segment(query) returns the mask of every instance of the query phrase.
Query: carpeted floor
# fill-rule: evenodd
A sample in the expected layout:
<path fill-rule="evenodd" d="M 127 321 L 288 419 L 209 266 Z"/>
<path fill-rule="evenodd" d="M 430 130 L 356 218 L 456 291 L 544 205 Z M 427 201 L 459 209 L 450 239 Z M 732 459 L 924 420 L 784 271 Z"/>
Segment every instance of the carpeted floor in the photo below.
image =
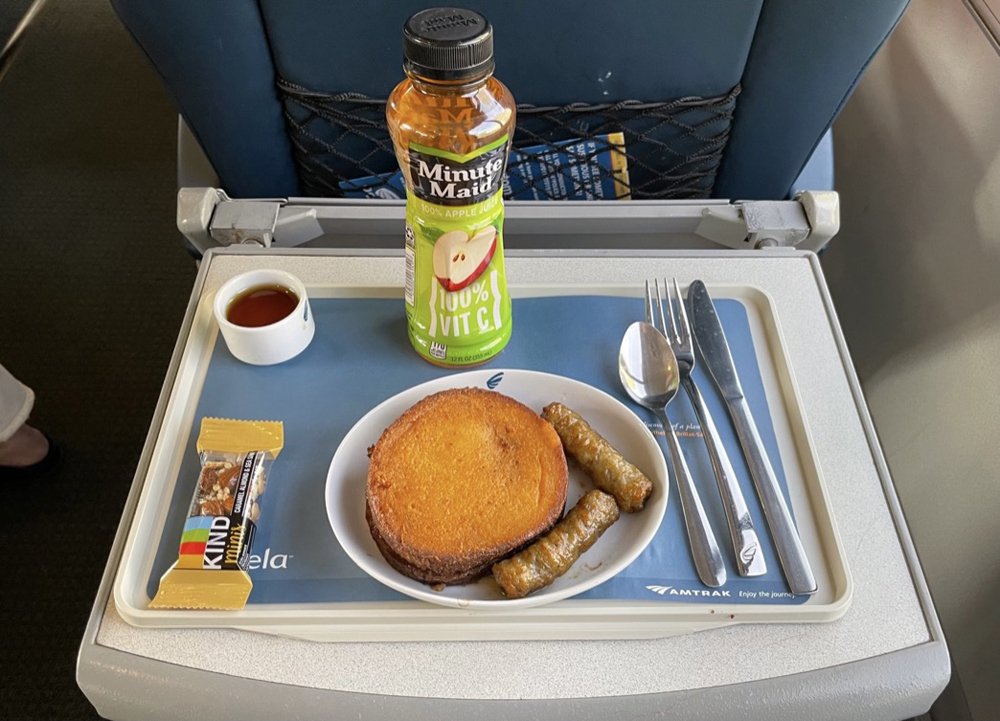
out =
<path fill-rule="evenodd" d="M 60 475 L 43 483 L 0 486 L 0 544 L 5 550 L 0 594 L 0 718 L 35 719 L 99 718 L 75 683 L 75 659 L 155 405 L 196 270 L 175 227 L 175 113 L 155 74 L 103 0 L 52 0 L 32 27 L 0 89 L 0 361 L 38 393 L 33 422 L 59 439 L 67 451 Z"/>

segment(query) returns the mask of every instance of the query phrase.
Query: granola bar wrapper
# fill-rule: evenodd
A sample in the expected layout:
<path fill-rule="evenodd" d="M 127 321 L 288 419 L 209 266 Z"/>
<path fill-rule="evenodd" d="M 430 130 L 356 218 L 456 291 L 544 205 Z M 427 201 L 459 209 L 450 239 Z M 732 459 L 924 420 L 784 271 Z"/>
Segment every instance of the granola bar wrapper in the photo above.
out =
<path fill-rule="evenodd" d="M 252 588 L 248 565 L 260 509 L 259 500 L 265 490 L 271 465 L 283 446 L 283 426 L 281 422 L 203 418 L 197 445 L 202 466 L 181 538 L 178 560 L 161 578 L 158 590 L 150 604 L 151 608 L 217 609 L 236 610 L 244 607 Z"/>

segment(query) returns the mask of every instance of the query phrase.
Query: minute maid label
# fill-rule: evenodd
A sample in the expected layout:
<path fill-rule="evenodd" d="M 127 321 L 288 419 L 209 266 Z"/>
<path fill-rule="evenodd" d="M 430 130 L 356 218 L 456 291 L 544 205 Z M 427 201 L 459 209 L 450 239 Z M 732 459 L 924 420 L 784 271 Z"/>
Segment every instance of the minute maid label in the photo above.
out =
<path fill-rule="evenodd" d="M 410 143 L 408 168 L 410 180 L 406 214 L 406 304 L 409 338 L 419 353 L 430 361 L 446 365 L 473 365 L 490 359 L 503 349 L 511 333 L 511 305 L 507 290 L 503 259 L 503 219 L 502 186 L 510 140 L 506 136 L 465 156 Z"/>

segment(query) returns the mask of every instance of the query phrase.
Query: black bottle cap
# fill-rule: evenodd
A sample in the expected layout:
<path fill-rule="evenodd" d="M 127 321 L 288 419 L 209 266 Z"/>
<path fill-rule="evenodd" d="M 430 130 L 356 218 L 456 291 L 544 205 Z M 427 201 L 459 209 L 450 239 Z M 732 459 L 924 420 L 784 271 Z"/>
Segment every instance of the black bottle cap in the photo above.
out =
<path fill-rule="evenodd" d="M 403 37 L 404 61 L 405 69 L 423 78 L 434 80 L 459 80 L 479 77 L 493 71 L 493 28 L 484 16 L 474 11 L 451 7 L 441 7 L 422 11 L 409 18 L 404 25 Z"/>

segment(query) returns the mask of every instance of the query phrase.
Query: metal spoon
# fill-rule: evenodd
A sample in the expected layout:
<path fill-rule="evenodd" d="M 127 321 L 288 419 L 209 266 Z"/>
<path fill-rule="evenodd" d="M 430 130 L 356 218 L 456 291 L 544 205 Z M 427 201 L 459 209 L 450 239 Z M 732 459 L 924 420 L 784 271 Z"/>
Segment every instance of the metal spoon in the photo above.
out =
<path fill-rule="evenodd" d="M 666 407 L 679 390 L 680 375 L 675 356 L 666 338 L 653 326 L 644 322 L 635 322 L 627 329 L 621 344 L 619 356 L 619 375 L 624 389 L 634 401 L 652 411 L 662 423 L 678 486 L 682 509 L 693 558 L 699 578 L 706 586 L 719 587 L 726 582 L 727 576 L 721 553 L 672 426 L 666 416 Z"/>

